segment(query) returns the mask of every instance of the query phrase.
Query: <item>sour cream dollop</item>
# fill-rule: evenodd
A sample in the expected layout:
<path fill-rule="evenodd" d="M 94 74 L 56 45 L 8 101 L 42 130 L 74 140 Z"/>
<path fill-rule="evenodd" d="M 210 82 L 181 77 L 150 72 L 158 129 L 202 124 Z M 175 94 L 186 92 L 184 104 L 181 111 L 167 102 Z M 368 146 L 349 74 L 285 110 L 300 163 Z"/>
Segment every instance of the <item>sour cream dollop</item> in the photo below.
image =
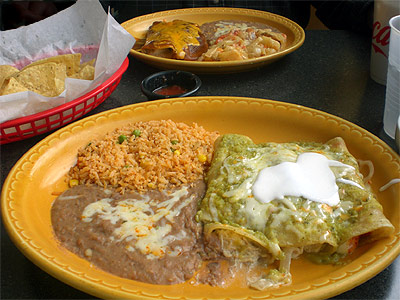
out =
<path fill-rule="evenodd" d="M 322 154 L 305 152 L 299 155 L 296 162 L 284 162 L 277 165 L 265 168 L 260 171 L 252 187 L 252 193 L 257 200 L 264 203 L 268 203 L 276 199 L 282 199 L 286 196 L 304 197 L 309 200 L 326 204 L 330 206 L 335 206 L 339 204 L 340 200 L 335 175 L 330 167 L 338 167 L 355 169 L 351 166 L 334 160 L 330 160 Z"/>

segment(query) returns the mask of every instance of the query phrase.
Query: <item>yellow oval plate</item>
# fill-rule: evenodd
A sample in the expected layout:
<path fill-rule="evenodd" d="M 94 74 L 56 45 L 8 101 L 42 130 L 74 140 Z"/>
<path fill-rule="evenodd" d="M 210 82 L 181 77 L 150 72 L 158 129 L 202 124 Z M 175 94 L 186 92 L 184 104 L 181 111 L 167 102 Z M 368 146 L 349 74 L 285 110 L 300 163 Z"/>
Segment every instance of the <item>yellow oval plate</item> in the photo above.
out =
<path fill-rule="evenodd" d="M 395 185 L 383 192 L 378 192 L 379 188 L 400 174 L 400 158 L 392 149 L 374 135 L 351 123 L 333 115 L 297 105 L 261 99 L 233 97 L 190 97 L 141 103 L 122 107 L 91 116 L 69 125 L 48 136 L 28 151 L 16 164 L 10 172 L 4 184 L 1 196 L 3 222 L 12 240 L 25 255 L 42 269 L 69 285 L 100 298 L 147 299 L 248 299 L 286 298 L 293 299 L 327 298 L 345 291 L 371 278 L 391 263 L 400 252 L 399 216 L 400 212 L 400 185 Z M 317 265 L 301 260 L 294 260 L 292 269 L 293 283 L 283 288 L 260 291 L 239 287 L 222 288 L 200 285 L 196 286 L 186 283 L 169 286 L 148 284 L 117 277 L 93 267 L 90 263 L 64 249 L 56 242 L 52 230 L 50 210 L 56 194 L 66 189 L 66 173 L 75 162 L 78 148 L 114 129 L 130 122 L 154 119 L 168 119 L 189 124 L 195 122 L 210 130 L 217 130 L 221 133 L 238 133 L 250 136 L 255 142 L 272 141 L 280 142 L 301 140 L 323 142 L 337 136 L 342 136 L 346 142 L 350 151 L 359 159 L 372 161 L 375 167 L 372 186 L 384 208 L 385 214 L 396 227 L 396 236 L 381 240 L 359 249 L 353 254 L 351 263 L 343 266 Z"/>
<path fill-rule="evenodd" d="M 163 11 L 134 18 L 121 24 L 127 31 L 137 39 L 144 38 L 147 31 L 151 24 L 155 21 L 160 21 L 164 20 L 169 21 L 179 19 L 196 23 L 200 25 L 204 23 L 219 20 L 238 20 L 262 23 L 272 26 L 287 35 L 287 46 L 283 51 L 267 56 L 240 61 L 209 62 L 197 61 L 187 61 L 172 59 L 168 59 L 145 54 L 132 49 L 130 52 L 134 57 L 152 66 L 162 69 L 173 69 L 189 71 L 196 73 L 232 73 L 246 71 L 258 68 L 274 61 L 298 49 L 303 43 L 305 39 L 305 33 L 301 26 L 294 22 L 284 17 L 264 11 L 239 8 L 213 7 L 211 8 L 200 8 L 182 9 Z"/>

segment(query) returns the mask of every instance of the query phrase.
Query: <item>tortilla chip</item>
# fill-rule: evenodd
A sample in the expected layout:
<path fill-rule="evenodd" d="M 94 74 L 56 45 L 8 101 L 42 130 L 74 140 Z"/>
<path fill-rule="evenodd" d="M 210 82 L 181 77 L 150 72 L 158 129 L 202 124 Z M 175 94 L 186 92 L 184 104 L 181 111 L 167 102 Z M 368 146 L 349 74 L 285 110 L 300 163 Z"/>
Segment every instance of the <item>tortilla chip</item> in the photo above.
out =
<path fill-rule="evenodd" d="M 47 97 L 54 97 L 59 95 L 65 90 L 65 78 L 69 77 L 86 80 L 93 80 L 95 71 L 94 65 L 95 63 L 95 58 L 82 64 L 80 64 L 81 57 L 80 53 L 55 56 L 36 61 L 24 67 L 21 71 L 8 65 L 0 66 L 0 94 L 6 82 L 12 75 L 17 81 L 12 80 L 13 86 L 6 87 L 9 94 L 14 90 L 17 92 L 21 90 L 30 90 Z M 18 82 L 18 88 L 16 82 Z"/>
<path fill-rule="evenodd" d="M 20 71 L 22 71 L 29 68 L 34 66 L 49 63 L 65 64 L 67 72 L 67 76 L 71 76 L 75 73 L 79 72 L 80 68 L 81 53 L 77 53 L 73 54 L 68 54 L 55 56 L 36 61 L 25 67 Z"/>
<path fill-rule="evenodd" d="M 22 70 L 18 73 L 15 77 L 18 81 L 28 89 L 47 97 L 53 97 L 57 96 L 63 92 L 65 88 L 66 66 L 63 64 L 51 62 L 52 63 L 38 64 Z"/>
<path fill-rule="evenodd" d="M 79 79 L 89 80 L 93 80 L 94 79 L 94 75 L 95 69 L 94 67 L 90 65 L 86 65 L 77 73 L 76 73 L 68 77 Z"/>
<path fill-rule="evenodd" d="M 0 65 L 0 90 L 5 80 L 9 77 L 13 75 L 14 75 L 20 71 L 16 68 L 9 65 Z"/>
<path fill-rule="evenodd" d="M 23 85 L 17 81 L 14 77 L 10 77 L 10 78 L 5 80 L 2 88 L 0 91 L 0 95 L 6 95 L 20 92 L 27 91 L 29 90 Z"/>
<path fill-rule="evenodd" d="M 80 66 L 80 70 L 81 69 L 86 66 L 89 65 L 94 67 L 95 61 L 95 59 L 93 59 L 91 60 L 81 64 Z"/>

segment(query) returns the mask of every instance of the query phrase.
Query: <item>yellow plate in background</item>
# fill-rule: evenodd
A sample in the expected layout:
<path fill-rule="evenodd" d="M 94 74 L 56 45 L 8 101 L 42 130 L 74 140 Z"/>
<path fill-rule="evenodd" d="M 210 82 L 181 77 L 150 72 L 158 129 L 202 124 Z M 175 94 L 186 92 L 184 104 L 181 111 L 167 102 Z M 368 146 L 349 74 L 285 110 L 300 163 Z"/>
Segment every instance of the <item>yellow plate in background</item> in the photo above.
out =
<path fill-rule="evenodd" d="M 263 11 L 241 8 L 213 7 L 211 8 L 200 8 L 182 9 L 163 11 L 134 18 L 121 24 L 127 31 L 137 39 L 144 38 L 147 31 L 154 21 L 160 21 L 164 20 L 169 21 L 179 19 L 196 23 L 200 25 L 204 23 L 219 20 L 238 20 L 262 23 L 273 27 L 287 35 L 287 43 L 286 47 L 283 51 L 267 56 L 240 61 L 207 62 L 201 61 L 187 61 L 163 58 L 142 53 L 132 49 L 130 52 L 134 57 L 152 66 L 162 69 L 173 69 L 189 71 L 196 73 L 232 73 L 246 71 L 258 68 L 270 63 L 296 50 L 303 44 L 305 37 L 304 29 L 296 23 L 282 16 Z"/>
<path fill-rule="evenodd" d="M 297 105 L 261 99 L 234 97 L 216 97 L 206 96 L 153 101 L 135 104 L 103 112 L 73 123 L 48 136 L 32 148 L 18 161 L 10 172 L 4 184 L 1 196 L 1 205 L 3 221 L 12 240 L 24 255 L 49 274 L 78 289 L 101 298 L 148 299 L 261 299 L 273 298 L 284 299 L 311 299 L 326 298 L 339 294 L 364 282 L 386 268 L 400 254 L 400 185 L 395 185 L 383 192 L 379 192 L 379 188 L 400 174 L 400 158 L 389 146 L 367 131 L 338 117 L 319 111 Z M 50 210 L 56 194 L 68 188 L 65 181 L 67 171 L 75 162 L 78 148 L 114 129 L 128 123 L 156 119 L 168 119 L 189 124 L 195 122 L 209 130 L 217 130 L 221 133 L 236 133 L 248 135 L 256 142 L 318 141 L 323 142 L 337 136 L 343 137 L 349 149 L 357 159 L 373 161 L 375 171 L 372 181 L 372 187 L 383 206 L 385 214 L 395 227 L 395 236 L 358 248 L 352 255 L 352 262 L 346 265 L 335 266 L 327 265 L 316 265 L 300 259 L 292 261 L 293 284 L 276 289 L 261 291 L 238 287 L 221 288 L 202 285 L 195 286 L 188 283 L 168 286 L 147 284 L 118 277 L 100 270 L 60 246 L 55 240 L 51 225 Z"/>

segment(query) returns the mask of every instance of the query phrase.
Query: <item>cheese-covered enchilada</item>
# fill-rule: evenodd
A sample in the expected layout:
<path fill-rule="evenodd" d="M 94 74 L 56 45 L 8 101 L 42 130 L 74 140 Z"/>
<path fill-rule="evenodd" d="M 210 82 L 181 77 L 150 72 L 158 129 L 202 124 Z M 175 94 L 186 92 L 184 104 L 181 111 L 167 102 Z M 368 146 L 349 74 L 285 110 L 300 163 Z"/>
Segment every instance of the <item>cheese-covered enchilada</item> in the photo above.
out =
<path fill-rule="evenodd" d="M 144 53 L 166 58 L 180 59 L 185 60 L 197 60 L 203 52 L 205 52 L 208 48 L 207 42 L 198 25 L 194 23 L 181 20 L 174 20 L 170 22 L 162 21 L 154 22 L 149 28 L 144 45 L 141 47 L 140 51 Z"/>
<path fill-rule="evenodd" d="M 206 179 L 208 186 L 206 194 L 201 203 L 196 218 L 204 224 L 205 239 L 213 246 L 207 248 L 218 252 L 226 257 L 263 266 L 266 271 L 251 279 L 250 285 L 258 289 L 290 283 L 290 259 L 302 254 L 316 262 L 325 263 L 334 263 L 354 250 L 358 243 L 364 243 L 388 236 L 393 233 L 394 228 L 384 215 L 380 204 L 363 180 L 356 160 L 348 151 L 342 138 L 336 138 L 324 144 L 303 142 L 299 143 L 273 143 L 255 144 L 249 137 L 228 133 L 217 140 L 213 161 Z"/>

